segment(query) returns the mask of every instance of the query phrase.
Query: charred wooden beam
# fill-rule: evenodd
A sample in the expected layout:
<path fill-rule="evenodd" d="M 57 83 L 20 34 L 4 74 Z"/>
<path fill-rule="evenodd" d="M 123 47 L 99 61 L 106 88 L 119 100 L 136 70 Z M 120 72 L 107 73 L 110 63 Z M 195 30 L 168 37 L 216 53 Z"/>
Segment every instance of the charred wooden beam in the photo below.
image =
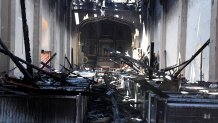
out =
<path fill-rule="evenodd" d="M 164 73 L 159 71 L 154 68 L 151 67 L 146 64 L 142 63 L 139 61 L 131 57 L 124 55 L 126 54 L 119 53 L 116 51 L 112 49 L 105 48 L 105 50 L 109 51 L 111 54 L 118 58 L 122 59 L 126 61 L 126 63 L 130 63 L 136 67 L 137 67 L 136 64 L 141 67 L 147 70 L 152 71 L 152 72 L 157 74 L 158 75 L 164 75 L 162 76 L 166 75 Z"/>
<path fill-rule="evenodd" d="M 33 80 L 33 78 L 31 74 L 27 71 L 19 61 L 19 58 L 15 56 L 11 53 L 7 47 L 0 38 L 0 45 L 2 46 L 3 50 L 1 48 L 0 50 L 3 51 L 4 54 L 8 55 L 11 59 L 16 65 L 23 74 L 26 79 L 29 80 Z"/>
<path fill-rule="evenodd" d="M 200 49 L 188 60 L 186 64 L 179 69 L 174 75 L 174 77 L 176 77 L 180 74 L 182 70 L 194 60 L 197 55 L 198 57 L 198 53 L 199 55 L 206 47 L 207 46 L 209 45 L 210 41 L 210 39 L 208 39 Z"/>
<path fill-rule="evenodd" d="M 169 98 L 169 96 L 165 93 L 160 90 L 149 83 L 144 79 L 133 79 L 134 82 L 135 80 L 135 82 L 140 84 L 143 91 L 145 91 L 149 90 L 153 92 L 153 93 L 158 95 L 159 96 L 163 98 Z"/>
<path fill-rule="evenodd" d="M 65 56 L 65 58 L 67 62 L 70 66 L 71 69 L 73 69 L 73 67 L 68 58 Z"/>
<path fill-rule="evenodd" d="M 29 32 L 27 22 L 26 15 L 25 0 L 20 0 L 21 10 L 22 19 L 23 29 L 24 42 L 25 48 L 26 61 L 29 63 L 32 63 L 30 51 L 30 47 Z M 33 73 L 33 69 L 29 66 L 27 66 L 27 71 L 32 75 Z"/>
<path fill-rule="evenodd" d="M 47 63 L 43 64 L 44 65 L 40 68 L 42 69 L 48 65 L 48 63 L 50 63 L 53 58 L 58 54 L 56 53 L 54 53 L 51 58 L 47 61 L 45 62 Z"/>
<path fill-rule="evenodd" d="M 44 65 L 44 66 L 52 71 L 55 69 L 45 63 L 41 61 L 40 64 Z"/>
<path fill-rule="evenodd" d="M 153 68 L 154 68 L 154 42 L 151 42 L 150 56 L 150 67 Z M 149 70 L 149 79 L 151 80 L 153 75 L 153 71 L 151 70 Z"/>
<path fill-rule="evenodd" d="M 161 71 L 166 72 L 177 68 L 182 66 L 188 62 L 188 61 L 189 60 L 185 61 L 182 63 L 178 65 L 174 65 L 167 67 L 163 69 L 161 69 Z"/>
<path fill-rule="evenodd" d="M 27 95 L 27 93 L 22 92 L 11 89 L 2 87 L 0 87 L 0 90 L 6 92 L 7 93 L 19 95 Z"/>
<path fill-rule="evenodd" d="M 93 92 L 85 91 L 71 91 L 63 90 L 47 89 L 36 89 L 22 86 L 18 85 L 19 86 L 18 88 L 6 87 L 0 85 L 0 89 L 3 88 L 4 88 L 4 89 L 9 91 L 10 90 L 14 92 L 18 92 L 20 93 L 22 92 L 26 94 L 33 95 L 60 95 L 71 96 L 75 96 L 81 94 L 83 96 L 93 96 L 97 97 L 104 96 L 102 97 L 107 97 L 109 96 L 104 93 Z"/>
<path fill-rule="evenodd" d="M 41 68 L 38 67 L 20 58 L 16 56 L 15 56 L 11 53 L 1 49 L 0 48 L 0 52 L 4 53 L 4 54 L 9 56 L 10 58 L 14 58 L 16 63 L 17 61 L 20 65 L 19 61 L 26 64 L 27 66 L 31 66 L 30 67 L 35 69 L 51 77 L 55 80 L 63 83 L 64 84 L 69 84 L 73 86 L 74 84 L 69 83 L 64 79 L 54 75 L 51 73 L 41 69 Z M 0 43 L 1 45 L 1 41 L 0 39 Z M 22 64 L 21 66 L 23 67 Z M 26 72 L 29 74 L 27 71 Z M 25 68 L 24 70 L 26 70 Z"/>

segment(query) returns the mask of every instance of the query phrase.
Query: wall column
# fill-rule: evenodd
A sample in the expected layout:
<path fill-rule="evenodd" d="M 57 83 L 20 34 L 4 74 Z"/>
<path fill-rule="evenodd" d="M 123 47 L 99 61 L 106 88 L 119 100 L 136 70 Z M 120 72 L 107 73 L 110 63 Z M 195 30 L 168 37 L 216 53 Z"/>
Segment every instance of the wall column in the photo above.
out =
<path fill-rule="evenodd" d="M 42 6 L 42 1 L 40 0 L 34 0 L 34 25 L 33 30 L 34 28 L 33 33 L 34 31 L 33 36 L 33 54 L 32 58 L 33 60 L 33 64 L 37 66 L 40 66 L 41 56 L 41 29 L 42 31 L 41 26 L 42 28 L 41 24 L 42 26 L 41 22 L 42 18 L 41 14 Z"/>
<path fill-rule="evenodd" d="M 187 21 L 187 16 L 188 6 L 187 8 L 188 4 L 188 1 L 184 0 L 179 0 L 179 15 L 180 13 L 179 22 L 179 28 L 178 32 L 179 30 L 178 37 L 178 54 L 180 63 L 184 62 L 186 59 L 185 60 L 186 52 L 186 37 Z M 182 73 L 184 74 L 184 69 Z"/>
<path fill-rule="evenodd" d="M 166 57 L 165 59 L 166 53 L 166 4 L 164 1 L 162 4 L 163 7 L 161 8 L 163 8 L 161 14 L 161 34 L 160 51 L 159 55 L 160 53 L 160 69 L 165 68 L 166 66 Z"/>
<path fill-rule="evenodd" d="M 209 46 L 210 46 L 209 67 L 209 81 L 214 82 L 218 82 L 218 51 L 216 46 L 218 46 L 218 18 L 217 20 L 218 16 L 218 1 L 216 0 L 212 0 L 211 18 L 210 35 L 210 42 Z"/>
<path fill-rule="evenodd" d="M 0 21 L 1 19 L 1 26 L 0 30 L 1 34 L 0 33 L 1 37 L 1 38 L 5 44 L 8 48 L 9 50 L 10 48 L 10 16 L 8 15 L 11 15 L 11 9 L 10 11 L 11 1 L 9 0 L 2 0 L 1 2 L 1 6 L 0 10 L 1 9 L 0 13 L 1 11 L 0 17 L 1 17 Z M 1 70 L 0 68 L 0 73 L 3 72 L 5 72 L 9 70 L 9 65 L 10 65 L 9 63 L 10 61 L 9 57 L 1 53 L 0 54 L 0 66 Z"/>
<path fill-rule="evenodd" d="M 10 22 L 8 26 L 8 27 L 10 31 L 8 32 L 9 34 L 8 33 L 9 38 L 8 36 L 9 41 L 8 39 L 9 44 L 8 47 L 13 54 L 15 54 L 15 39 L 16 41 L 15 37 L 15 33 L 17 33 L 16 25 L 16 21 L 15 23 L 17 15 L 16 14 L 16 7 L 17 7 L 16 5 L 17 3 L 20 8 L 20 1 L 11 0 L 10 2 L 9 11 L 10 18 L 9 21 Z M 11 60 L 9 60 L 9 69 L 11 69 L 15 67 L 15 65 L 13 61 Z"/>

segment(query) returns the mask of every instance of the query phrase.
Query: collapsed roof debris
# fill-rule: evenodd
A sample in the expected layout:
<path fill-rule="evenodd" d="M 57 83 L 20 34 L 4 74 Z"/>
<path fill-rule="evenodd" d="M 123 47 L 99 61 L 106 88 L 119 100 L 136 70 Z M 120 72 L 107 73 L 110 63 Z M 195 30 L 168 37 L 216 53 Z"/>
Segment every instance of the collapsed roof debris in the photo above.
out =
<path fill-rule="evenodd" d="M 8 76 L 1 76 L 1 92 L 22 95 L 81 95 L 89 98 L 87 104 L 88 108 L 87 113 L 87 120 L 94 123 L 103 119 L 108 122 L 121 123 L 129 122 L 135 119 L 142 121 L 149 121 L 152 116 L 150 107 L 155 102 L 151 102 L 150 95 L 154 95 L 151 97 L 158 101 L 167 100 L 171 100 L 171 98 L 183 99 L 182 92 L 187 91 L 187 94 L 183 96 L 188 96 L 192 89 L 186 87 L 191 86 L 179 78 L 177 78 L 182 69 L 186 66 L 209 44 L 209 40 L 194 54 L 190 60 L 188 60 L 180 65 L 176 65 L 165 69 L 159 70 L 155 69 L 119 52 L 112 50 L 106 49 L 115 56 L 121 59 L 121 62 L 126 64 L 130 67 L 131 71 L 126 69 L 124 70 L 118 68 L 114 71 L 100 70 L 92 71 L 94 70 L 80 70 L 70 65 L 70 68 L 63 67 L 64 69 L 59 73 L 51 71 L 42 70 L 46 67 L 53 68 L 47 64 L 55 57 L 56 53 L 45 63 L 42 62 L 42 68 L 37 67 L 14 55 L 8 50 L 2 40 L 0 40 L 1 47 L 0 52 L 10 57 L 25 76 L 31 78 L 31 82 L 24 79 L 19 79 Z M 183 67 L 173 74 L 168 74 L 168 75 L 173 76 L 172 80 L 166 79 L 167 71 L 174 69 L 183 65 L 185 66 Z M 23 66 L 20 62 L 21 62 L 34 69 L 38 70 L 38 72 L 31 75 Z M 151 81 L 149 78 L 148 73 L 149 69 L 153 71 L 153 76 Z M 197 94 L 201 94 L 203 91 L 193 91 Z M 203 87 L 204 89 L 212 87 L 212 85 L 208 85 L 207 87 Z M 212 93 L 212 91 L 207 90 L 207 94 Z M 69 64 L 70 64 L 68 58 L 65 58 Z M 174 98 L 174 94 L 180 95 Z M 156 113 L 161 117 L 162 114 Z M 86 76 L 82 76 L 85 72 Z M 159 108 L 159 103 L 156 107 Z M 157 109 L 158 111 L 163 109 Z M 145 114 L 150 112 L 150 114 Z"/>

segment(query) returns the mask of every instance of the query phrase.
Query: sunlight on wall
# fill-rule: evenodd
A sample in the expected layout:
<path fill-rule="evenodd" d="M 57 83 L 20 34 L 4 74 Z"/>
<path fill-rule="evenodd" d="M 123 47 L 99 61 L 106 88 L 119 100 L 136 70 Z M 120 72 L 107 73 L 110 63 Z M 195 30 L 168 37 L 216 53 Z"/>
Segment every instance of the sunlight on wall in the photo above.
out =
<path fill-rule="evenodd" d="M 48 38 L 49 34 L 48 29 L 49 25 L 48 27 L 48 22 L 43 16 L 42 18 L 42 39 L 41 44 L 42 42 L 41 46 L 43 50 L 48 50 L 49 48 L 49 40 L 48 42 L 49 38 L 48 40 L 49 36 Z"/>
<path fill-rule="evenodd" d="M 42 18 L 42 29 L 44 33 L 48 28 L 48 24 L 47 20 L 43 17 Z"/>
<path fill-rule="evenodd" d="M 149 44 L 148 37 L 146 33 L 144 23 L 143 26 L 142 38 L 140 42 L 141 42 L 140 45 L 140 47 L 145 54 L 146 56 L 147 54 L 147 49 Z"/>

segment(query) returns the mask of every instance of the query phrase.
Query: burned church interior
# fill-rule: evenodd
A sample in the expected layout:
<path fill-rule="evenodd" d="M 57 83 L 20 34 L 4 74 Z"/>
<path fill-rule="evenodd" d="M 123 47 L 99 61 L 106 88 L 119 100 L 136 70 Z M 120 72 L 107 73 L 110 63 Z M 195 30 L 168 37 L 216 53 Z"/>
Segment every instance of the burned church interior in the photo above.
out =
<path fill-rule="evenodd" d="M 217 123 L 218 119 L 218 51 L 215 47 L 218 43 L 218 0 L 212 0 L 0 0 L 0 119 L 0 123 Z"/>

